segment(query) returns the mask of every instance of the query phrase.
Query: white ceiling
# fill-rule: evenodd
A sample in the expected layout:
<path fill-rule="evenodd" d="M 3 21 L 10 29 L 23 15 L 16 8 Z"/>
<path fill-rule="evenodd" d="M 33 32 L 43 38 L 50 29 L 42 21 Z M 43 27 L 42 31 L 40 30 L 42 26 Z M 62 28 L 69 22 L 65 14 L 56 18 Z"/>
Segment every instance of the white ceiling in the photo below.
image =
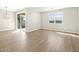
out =
<path fill-rule="evenodd" d="M 59 9 L 65 8 L 63 7 L 29 7 L 30 10 L 33 10 L 41 12 L 54 10 Z"/>
<path fill-rule="evenodd" d="M 29 9 L 41 12 L 54 10 L 64 8 L 62 7 L 58 7 L 60 8 L 54 7 L 55 8 L 51 7 L 28 7 Z M 17 11 L 21 10 L 25 8 L 28 8 L 26 7 L 7 7 L 7 10 L 10 11 L 16 12 Z M 0 7 L 0 9 L 6 10 L 5 7 Z"/>
<path fill-rule="evenodd" d="M 12 12 L 18 11 L 24 9 L 24 7 L 7 7 L 8 12 L 9 11 L 14 11 Z M 4 7 L 0 7 L 0 9 L 5 10 L 7 9 Z"/>
<path fill-rule="evenodd" d="M 9 11 L 18 11 L 24 9 L 24 8 L 30 7 L 31 9 L 33 9 L 33 10 L 38 10 L 38 11 L 48 11 L 48 10 L 55 10 L 55 9 L 60 9 L 63 8 L 63 6 L 65 7 L 64 5 L 61 5 L 61 3 L 58 3 L 56 0 L 54 0 L 55 2 L 51 1 L 51 0 L 45 0 L 44 2 L 43 0 L 35 0 L 35 1 L 34 0 L 0 0 L 0 9 L 4 9 L 5 10 L 6 5 L 8 8 L 7 8 Z M 50 1 L 50 3 L 47 2 Z M 59 7 L 57 7 L 58 5 Z M 34 6 L 35 8 L 33 8 Z M 53 4 L 53 5 L 52 5 Z M 56 4 L 56 5 L 55 5 Z M 42 6 L 42 7 L 41 6 Z M 32 7 L 32 8 L 31 7 Z M 37 7 L 37 8 L 36 7 Z M 46 8 L 47 7 L 47 8 Z M 50 7 L 50 8 L 49 8 Z M 57 8 L 56 7 L 57 7 Z"/>

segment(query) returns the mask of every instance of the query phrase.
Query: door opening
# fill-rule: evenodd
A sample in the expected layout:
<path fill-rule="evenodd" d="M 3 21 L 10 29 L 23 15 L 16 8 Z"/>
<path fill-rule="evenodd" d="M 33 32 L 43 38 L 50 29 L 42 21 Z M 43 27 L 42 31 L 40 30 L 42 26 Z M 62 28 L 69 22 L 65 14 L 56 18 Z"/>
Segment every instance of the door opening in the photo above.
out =
<path fill-rule="evenodd" d="M 17 14 L 17 28 L 20 29 L 25 29 L 26 26 L 25 25 L 26 18 L 25 15 L 26 17 L 25 13 L 19 13 L 21 14 Z"/>

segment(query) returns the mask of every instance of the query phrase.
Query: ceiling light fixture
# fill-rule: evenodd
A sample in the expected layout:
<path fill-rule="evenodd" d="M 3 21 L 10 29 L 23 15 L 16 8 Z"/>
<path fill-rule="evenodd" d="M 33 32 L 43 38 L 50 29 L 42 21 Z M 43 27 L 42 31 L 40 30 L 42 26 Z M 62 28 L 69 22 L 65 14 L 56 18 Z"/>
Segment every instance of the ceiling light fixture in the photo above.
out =
<path fill-rule="evenodd" d="M 7 7 L 5 7 L 5 11 L 4 18 L 7 19 L 8 18 L 8 14 Z"/>

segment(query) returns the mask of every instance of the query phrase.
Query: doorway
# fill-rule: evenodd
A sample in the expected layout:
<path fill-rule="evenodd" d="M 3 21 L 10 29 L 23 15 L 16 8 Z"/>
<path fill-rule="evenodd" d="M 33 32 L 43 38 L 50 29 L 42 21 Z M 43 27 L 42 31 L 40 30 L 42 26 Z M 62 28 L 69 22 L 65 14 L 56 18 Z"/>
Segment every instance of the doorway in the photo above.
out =
<path fill-rule="evenodd" d="M 25 27 L 26 16 L 25 18 L 26 14 L 24 13 L 19 13 L 21 14 L 17 14 L 17 28 L 20 29 L 25 29 L 26 25 Z"/>

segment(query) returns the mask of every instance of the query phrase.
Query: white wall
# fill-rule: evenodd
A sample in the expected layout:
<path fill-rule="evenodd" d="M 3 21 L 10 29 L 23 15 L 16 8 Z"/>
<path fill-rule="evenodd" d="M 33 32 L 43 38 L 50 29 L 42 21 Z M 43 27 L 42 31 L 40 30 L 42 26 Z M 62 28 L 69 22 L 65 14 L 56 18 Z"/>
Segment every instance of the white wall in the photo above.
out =
<path fill-rule="evenodd" d="M 78 17 L 78 25 L 77 23 L 78 27 L 77 25 L 78 29 L 78 35 L 79 33 L 79 7 L 78 9 L 78 13 L 77 11 Z"/>
<path fill-rule="evenodd" d="M 16 12 L 16 17 L 17 15 L 17 14 L 22 13 L 26 13 L 26 23 L 25 21 L 26 25 L 26 32 L 29 32 L 40 29 L 40 12 L 37 11 L 32 8 L 27 8 L 18 12 Z M 17 27 L 17 17 L 16 19 L 16 29 Z"/>
<path fill-rule="evenodd" d="M 79 9 L 77 8 L 66 8 L 57 10 L 51 11 L 50 12 L 55 12 L 55 13 L 59 12 L 63 12 L 64 15 L 63 22 L 62 24 L 50 24 L 48 21 L 48 14 L 49 12 L 41 12 L 41 13 L 36 10 L 32 8 L 28 8 L 19 12 L 16 13 L 20 13 L 25 12 L 26 14 L 26 31 L 28 32 L 40 29 L 44 29 L 53 30 L 62 31 L 66 32 L 79 33 L 79 16 L 78 18 L 79 14 Z"/>
<path fill-rule="evenodd" d="M 9 18 L 5 18 L 6 14 L 5 16 L 5 11 L 4 10 L 0 10 L 0 31 L 11 30 L 15 29 L 15 13 L 11 12 L 8 11 L 8 16 L 7 17 Z"/>
<path fill-rule="evenodd" d="M 32 9 L 28 9 L 27 13 L 27 17 L 28 21 L 29 32 L 32 31 L 40 29 L 40 12 L 37 11 Z"/>
<path fill-rule="evenodd" d="M 77 33 L 77 24 L 78 26 L 77 21 L 78 21 L 77 18 L 77 8 L 66 8 L 64 9 L 52 11 L 51 12 L 57 12 L 55 13 L 59 12 L 63 12 L 64 16 L 62 24 L 52 24 L 48 22 L 48 14 L 49 12 L 42 12 L 41 14 L 41 18 L 42 22 L 41 20 L 42 24 L 42 29 L 55 30 L 59 31 L 63 31 L 68 32 Z"/>

